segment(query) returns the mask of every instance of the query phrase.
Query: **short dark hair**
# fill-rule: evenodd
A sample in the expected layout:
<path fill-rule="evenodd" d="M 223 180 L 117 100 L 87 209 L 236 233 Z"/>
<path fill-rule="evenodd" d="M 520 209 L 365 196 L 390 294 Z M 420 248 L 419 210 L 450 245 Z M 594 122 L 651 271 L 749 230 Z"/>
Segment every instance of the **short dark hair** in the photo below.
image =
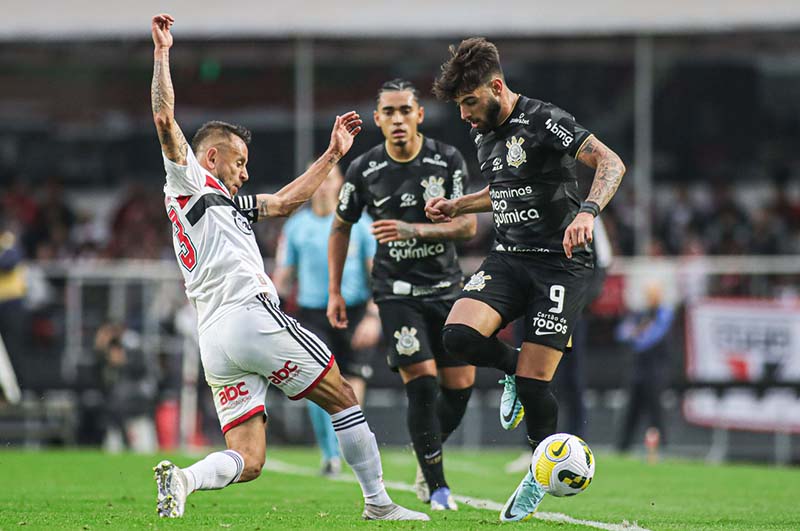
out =
<path fill-rule="evenodd" d="M 201 144 L 209 137 L 217 135 L 233 135 L 242 139 L 245 144 L 249 144 L 251 140 L 251 132 L 245 127 L 221 121 L 210 121 L 205 123 L 198 129 L 193 138 L 191 143 L 193 151 L 196 153 Z"/>
<path fill-rule="evenodd" d="M 457 48 L 450 44 L 449 51 L 451 56 L 441 67 L 441 73 L 434 83 L 433 92 L 438 99 L 445 101 L 454 100 L 458 95 L 471 92 L 481 85 L 489 82 L 493 76 L 503 76 L 497 48 L 494 44 L 482 37 L 472 37 L 462 41 Z"/>
<path fill-rule="evenodd" d="M 381 96 L 384 92 L 399 91 L 407 91 L 411 92 L 415 101 L 419 102 L 419 91 L 410 81 L 400 78 L 396 78 L 382 84 L 377 94 L 376 100 L 379 101 Z"/>

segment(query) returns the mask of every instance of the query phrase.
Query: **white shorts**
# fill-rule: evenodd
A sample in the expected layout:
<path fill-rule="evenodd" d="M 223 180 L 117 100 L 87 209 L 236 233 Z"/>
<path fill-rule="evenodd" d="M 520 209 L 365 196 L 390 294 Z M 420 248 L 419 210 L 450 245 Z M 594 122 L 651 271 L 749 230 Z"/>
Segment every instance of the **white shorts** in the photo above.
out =
<path fill-rule="evenodd" d="M 309 394 L 334 364 L 334 358 L 325 344 L 291 317 L 283 313 L 278 306 L 264 295 L 260 295 L 238 309 L 229 313 L 202 332 L 199 338 L 200 352 L 206 380 L 211 389 L 218 416 L 223 433 L 257 415 L 265 415 L 266 390 L 273 383 L 292 400 L 298 400 Z"/>

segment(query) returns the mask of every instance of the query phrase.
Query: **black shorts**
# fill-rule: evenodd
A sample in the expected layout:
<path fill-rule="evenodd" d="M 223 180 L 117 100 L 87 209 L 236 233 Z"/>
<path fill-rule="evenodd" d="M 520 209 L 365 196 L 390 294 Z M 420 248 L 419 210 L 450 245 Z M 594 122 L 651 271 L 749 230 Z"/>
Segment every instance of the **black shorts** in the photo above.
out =
<path fill-rule="evenodd" d="M 366 314 L 366 305 L 347 306 L 347 313 L 349 325 L 345 330 L 332 328 L 326 315 L 326 310 L 321 309 L 299 308 L 298 319 L 302 326 L 316 334 L 328 347 L 333 354 L 341 372 L 345 376 L 355 376 L 368 380 L 373 374 L 372 364 L 373 349 L 354 350 L 351 344 L 353 333 Z"/>
<path fill-rule="evenodd" d="M 461 297 L 478 300 L 487 304 L 497 311 L 503 319 L 501 328 L 520 317 L 525 317 L 525 332 L 524 341 L 544 345 L 563 351 L 572 333 L 572 329 L 585 304 L 593 273 L 592 268 L 574 262 L 562 256 L 497 252 L 491 252 L 463 289 Z"/>
<path fill-rule="evenodd" d="M 448 355 L 442 345 L 441 332 L 454 301 L 423 301 L 406 299 L 378 302 L 384 338 L 388 345 L 387 352 L 387 361 L 390 368 L 395 372 L 401 367 L 410 365 L 431 359 L 435 360 L 437 367 L 451 367 L 464 366 L 468 364 Z"/>

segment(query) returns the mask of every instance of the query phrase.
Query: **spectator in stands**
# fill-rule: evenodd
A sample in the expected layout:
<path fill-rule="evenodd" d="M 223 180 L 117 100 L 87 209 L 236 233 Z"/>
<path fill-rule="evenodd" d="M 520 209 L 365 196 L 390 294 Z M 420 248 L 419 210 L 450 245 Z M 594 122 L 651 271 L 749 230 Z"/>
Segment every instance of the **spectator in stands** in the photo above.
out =
<path fill-rule="evenodd" d="M 669 334 L 674 318 L 674 309 L 665 303 L 662 285 L 657 281 L 650 281 L 645 286 L 645 296 L 646 304 L 644 310 L 632 313 L 621 322 L 616 331 L 617 340 L 628 345 L 633 352 L 627 407 L 618 441 L 618 449 L 623 452 L 630 449 L 637 423 L 640 417 L 646 413 L 648 417 L 648 427 L 655 428 L 657 437 L 663 442 L 665 434 L 661 406 L 661 395 L 667 380 L 666 374 L 670 355 Z"/>
<path fill-rule="evenodd" d="M 154 452 L 156 448 L 156 438 L 153 418 L 156 387 L 155 379 L 148 369 L 141 347 L 139 335 L 122 325 L 114 323 L 106 323 L 99 328 L 95 337 L 95 349 L 98 355 L 100 367 L 101 386 L 105 396 L 105 407 L 106 435 L 104 446 L 108 451 L 120 451 L 123 447 L 140 452 Z"/>

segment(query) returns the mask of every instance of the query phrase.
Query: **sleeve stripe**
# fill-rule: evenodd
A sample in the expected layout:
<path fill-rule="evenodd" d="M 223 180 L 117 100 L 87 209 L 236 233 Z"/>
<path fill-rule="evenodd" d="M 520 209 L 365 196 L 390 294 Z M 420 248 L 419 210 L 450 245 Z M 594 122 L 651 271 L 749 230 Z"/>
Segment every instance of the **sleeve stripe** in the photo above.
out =
<path fill-rule="evenodd" d="M 590 133 L 587 137 L 581 144 L 575 153 L 574 157 L 576 160 L 578 156 L 583 148 L 589 140 L 590 139 L 596 135 Z"/>

